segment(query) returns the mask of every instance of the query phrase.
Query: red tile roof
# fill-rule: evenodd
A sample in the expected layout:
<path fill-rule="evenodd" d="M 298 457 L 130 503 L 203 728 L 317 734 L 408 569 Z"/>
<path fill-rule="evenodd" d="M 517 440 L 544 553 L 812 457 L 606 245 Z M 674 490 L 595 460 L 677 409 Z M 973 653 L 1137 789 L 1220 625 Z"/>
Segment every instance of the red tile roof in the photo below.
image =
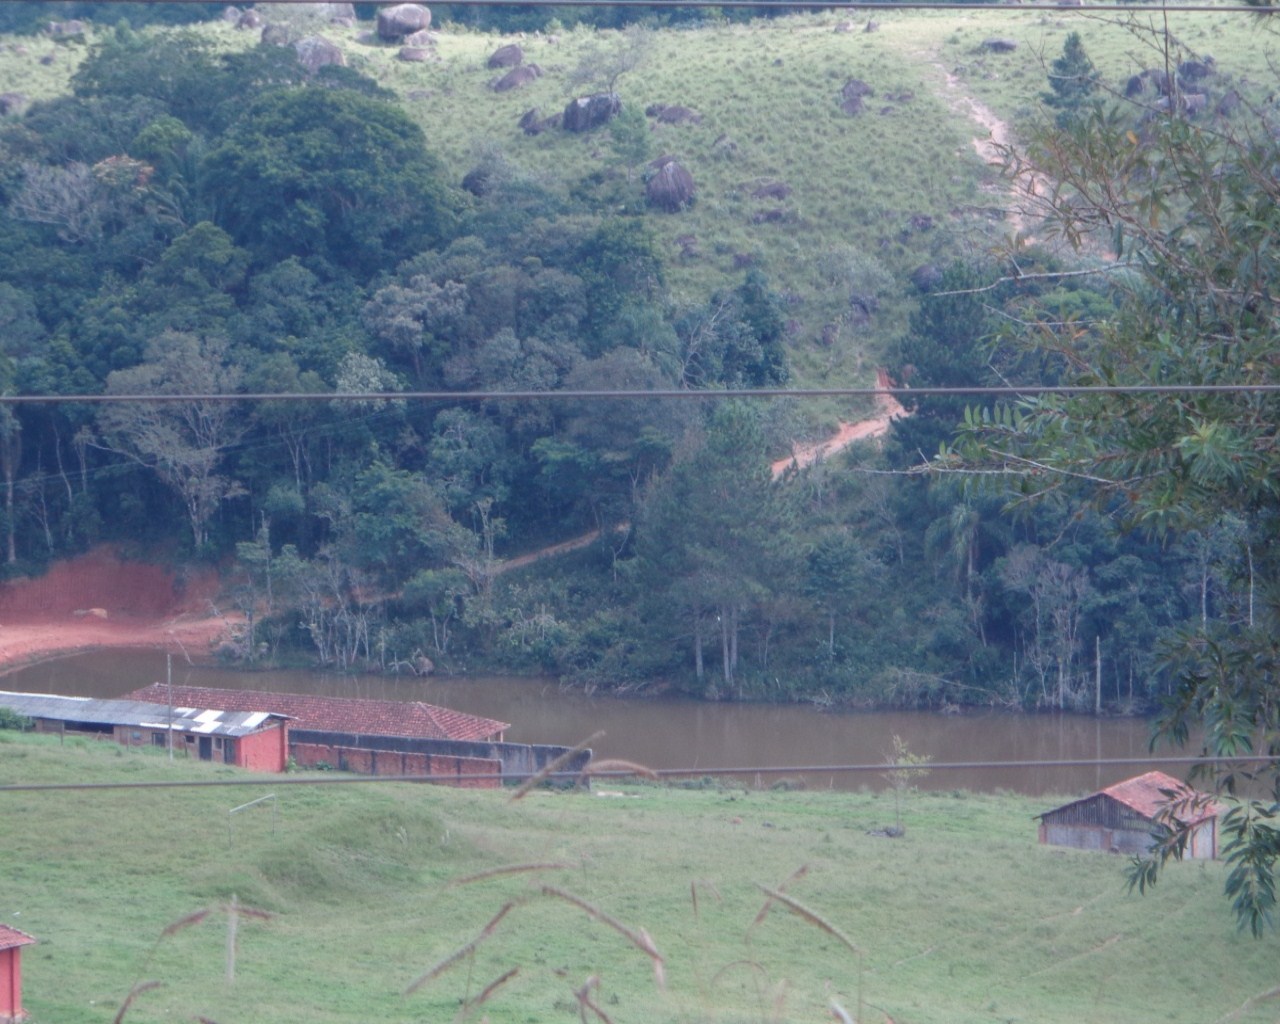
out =
<path fill-rule="evenodd" d="M 191 705 L 228 711 L 267 710 L 295 718 L 292 728 L 386 736 L 473 741 L 497 740 L 509 724 L 425 703 L 361 699 L 174 685 L 171 690 L 173 703 L 183 706 Z M 154 683 L 127 695 L 128 699 L 168 705 L 170 690 L 166 684 Z"/>
<path fill-rule="evenodd" d="M 22 946 L 35 943 L 36 939 L 17 929 L 0 923 L 0 950 Z"/>

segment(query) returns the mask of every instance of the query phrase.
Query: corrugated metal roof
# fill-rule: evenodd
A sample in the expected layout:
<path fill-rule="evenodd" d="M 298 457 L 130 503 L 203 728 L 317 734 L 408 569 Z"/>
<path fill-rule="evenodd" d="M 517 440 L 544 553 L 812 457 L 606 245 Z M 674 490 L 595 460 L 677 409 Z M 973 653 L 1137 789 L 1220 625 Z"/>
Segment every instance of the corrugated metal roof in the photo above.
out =
<path fill-rule="evenodd" d="M 1080 800 L 1073 801 L 1038 816 L 1042 818 L 1062 811 L 1100 795 L 1116 801 L 1148 819 L 1153 819 L 1171 802 L 1169 794 L 1173 794 L 1173 801 L 1189 800 L 1197 795 L 1195 790 L 1180 780 L 1161 771 L 1151 771 L 1144 774 L 1116 783 Z M 1214 801 L 1209 801 L 1191 820 L 1181 822 L 1185 825 L 1197 824 L 1217 815 L 1220 809 Z"/>
<path fill-rule="evenodd" d="M 267 717 L 283 719 L 289 716 L 274 712 L 227 711 L 174 706 L 171 718 L 164 704 L 127 699 L 109 700 L 55 695 L 0 691 L 0 706 L 30 718 L 101 725 L 141 727 L 237 737 L 248 735 L 258 730 Z"/>
<path fill-rule="evenodd" d="M 439 739 L 490 741 L 499 737 L 510 724 L 424 703 L 362 699 L 173 685 L 173 700 L 248 710 L 267 706 L 294 718 L 296 728 L 376 735 Z M 127 699 L 139 699 L 163 702 L 169 689 L 166 684 L 155 683 L 126 695 Z"/>
<path fill-rule="evenodd" d="M 8 925 L 0 924 L 0 950 L 31 944 L 37 941 L 34 937 Z"/>

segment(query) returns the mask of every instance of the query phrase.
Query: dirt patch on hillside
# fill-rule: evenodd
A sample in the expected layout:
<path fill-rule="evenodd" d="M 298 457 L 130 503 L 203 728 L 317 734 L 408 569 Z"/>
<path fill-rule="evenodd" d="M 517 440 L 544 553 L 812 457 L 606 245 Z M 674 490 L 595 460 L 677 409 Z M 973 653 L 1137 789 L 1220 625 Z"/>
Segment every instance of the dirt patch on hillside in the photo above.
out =
<path fill-rule="evenodd" d="M 100 548 L 78 558 L 55 564 L 41 577 L 19 578 L 0 584 L 0 672 L 40 660 L 100 648 L 156 648 L 186 654 L 194 660 L 208 660 L 240 618 L 223 612 L 216 601 L 220 585 L 215 569 L 173 571 L 165 566 L 122 558 L 111 548 Z"/>
<path fill-rule="evenodd" d="M 910 414 L 892 394 L 880 393 L 875 396 L 877 415 L 855 422 L 840 421 L 834 434 L 820 441 L 793 446 L 792 454 L 775 461 L 771 466 L 772 475 L 775 480 L 790 470 L 806 468 L 849 447 L 857 441 L 878 438 L 887 433 L 893 420 Z M 893 385 L 885 370 L 877 370 L 877 388 L 890 389 Z"/>

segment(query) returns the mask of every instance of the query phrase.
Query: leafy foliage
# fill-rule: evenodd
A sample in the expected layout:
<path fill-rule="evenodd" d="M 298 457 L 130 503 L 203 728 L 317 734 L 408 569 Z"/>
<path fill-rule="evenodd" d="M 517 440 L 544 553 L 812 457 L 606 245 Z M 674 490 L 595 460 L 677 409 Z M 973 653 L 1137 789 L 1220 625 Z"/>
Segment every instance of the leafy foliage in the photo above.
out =
<path fill-rule="evenodd" d="M 1274 292 L 1280 270 L 1271 250 L 1280 222 L 1275 140 L 1266 132 L 1205 133 L 1180 114 L 1148 121 L 1140 139 L 1125 108 L 1095 111 L 1042 133 L 1026 154 L 1025 170 L 1063 183 L 1049 200 L 1062 236 L 1080 245 L 1111 244 L 1123 274 L 1123 302 L 1115 317 L 1094 334 L 1070 337 L 1031 335 L 1029 344 L 1061 353 L 1068 381 L 1077 385 L 1170 387 L 1170 393 L 1095 391 L 1079 396 L 1032 399 L 999 416 L 969 416 L 961 445 L 944 453 L 943 465 L 966 460 L 1007 475 L 1026 499 L 1086 495 L 1100 508 L 1151 535 L 1173 539 L 1230 515 L 1240 524 L 1233 547 L 1234 572 L 1214 608 L 1202 601 L 1201 621 L 1166 646 L 1165 669 L 1178 683 L 1161 716 L 1160 735 L 1184 744 L 1193 726 L 1203 727 L 1205 753 L 1229 759 L 1250 752 L 1279 753 L 1275 653 L 1277 561 L 1272 539 L 1277 524 L 1280 453 L 1273 427 L 1280 409 L 1270 388 L 1276 381 Z M 1265 822 L 1280 808 L 1280 768 L 1264 770 L 1271 801 L 1224 818 L 1230 894 L 1241 924 L 1258 934 L 1273 915 L 1276 838 Z M 1158 862 L 1179 854 L 1184 837 L 1175 828 L 1135 877 L 1150 882 Z M 1229 767 L 1208 771 L 1229 791 L 1238 772 Z"/>

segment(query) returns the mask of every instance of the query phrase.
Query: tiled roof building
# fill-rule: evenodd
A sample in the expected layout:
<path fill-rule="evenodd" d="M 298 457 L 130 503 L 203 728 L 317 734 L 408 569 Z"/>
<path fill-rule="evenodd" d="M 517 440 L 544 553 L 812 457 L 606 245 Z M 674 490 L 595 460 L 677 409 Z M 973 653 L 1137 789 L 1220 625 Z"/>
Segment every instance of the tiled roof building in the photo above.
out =
<path fill-rule="evenodd" d="M 230 711 L 266 709 L 292 718 L 295 729 L 367 735 L 491 742 L 500 742 L 510 724 L 421 702 L 408 702 L 241 690 L 155 683 L 126 695 L 130 700 L 221 708 Z"/>

